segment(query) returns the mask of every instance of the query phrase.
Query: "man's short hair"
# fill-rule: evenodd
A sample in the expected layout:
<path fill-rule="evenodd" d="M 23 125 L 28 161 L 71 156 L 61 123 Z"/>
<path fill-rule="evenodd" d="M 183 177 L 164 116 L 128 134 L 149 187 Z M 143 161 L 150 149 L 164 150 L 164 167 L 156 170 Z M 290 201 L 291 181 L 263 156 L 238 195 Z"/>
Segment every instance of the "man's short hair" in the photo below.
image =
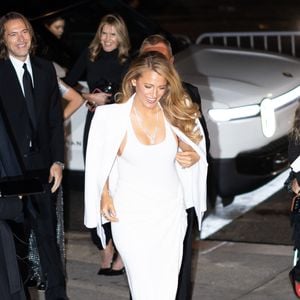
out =
<path fill-rule="evenodd" d="M 144 39 L 141 45 L 140 50 L 140 54 L 143 50 L 143 49 L 147 47 L 148 46 L 154 46 L 160 43 L 161 43 L 165 44 L 169 52 L 171 58 L 173 56 L 172 51 L 171 45 L 169 41 L 163 36 L 159 34 L 153 34 L 155 35 L 151 35 Z"/>

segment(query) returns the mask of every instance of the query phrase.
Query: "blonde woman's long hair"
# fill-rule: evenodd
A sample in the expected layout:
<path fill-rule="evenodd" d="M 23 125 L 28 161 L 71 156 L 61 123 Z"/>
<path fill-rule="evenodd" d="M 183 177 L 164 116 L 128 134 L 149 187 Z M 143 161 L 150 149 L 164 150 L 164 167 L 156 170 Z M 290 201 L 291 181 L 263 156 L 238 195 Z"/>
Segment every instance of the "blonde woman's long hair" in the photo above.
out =
<path fill-rule="evenodd" d="M 168 121 L 174 126 L 178 128 L 190 138 L 193 142 L 198 143 L 202 139 L 199 130 L 195 130 L 196 126 L 196 119 L 200 117 L 200 114 L 198 105 L 192 102 L 190 98 L 186 93 L 182 86 L 181 81 L 177 72 L 172 64 L 168 62 L 166 58 L 159 52 L 154 51 L 144 53 L 137 57 L 132 63 L 128 71 L 123 80 L 121 92 L 118 96 L 118 103 L 126 102 L 135 92 L 135 88 L 132 84 L 133 79 L 137 80 L 146 71 L 151 70 L 157 73 L 165 79 L 167 83 L 167 88 L 166 92 L 160 100 L 161 106 Z"/>
<path fill-rule="evenodd" d="M 113 26 L 116 30 L 118 43 L 118 55 L 120 63 L 122 64 L 128 59 L 130 47 L 130 43 L 128 31 L 125 23 L 121 16 L 114 14 L 109 14 L 104 16 L 101 20 L 94 38 L 89 46 L 89 58 L 92 62 L 96 60 L 102 48 L 100 41 L 101 34 L 104 26 L 107 25 Z"/>
<path fill-rule="evenodd" d="M 295 141 L 296 144 L 299 144 L 300 142 L 300 104 L 299 104 L 295 112 L 294 120 L 292 129 L 291 130 L 290 135 L 289 135 L 291 139 Z"/>

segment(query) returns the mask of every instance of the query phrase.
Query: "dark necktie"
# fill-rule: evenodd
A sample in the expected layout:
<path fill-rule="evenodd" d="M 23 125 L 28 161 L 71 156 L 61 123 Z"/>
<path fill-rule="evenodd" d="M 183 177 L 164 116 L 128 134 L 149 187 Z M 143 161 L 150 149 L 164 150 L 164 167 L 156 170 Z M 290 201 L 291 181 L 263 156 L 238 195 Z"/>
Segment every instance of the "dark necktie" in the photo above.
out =
<path fill-rule="evenodd" d="M 23 81 L 23 85 L 25 97 L 27 108 L 29 115 L 33 131 L 37 130 L 36 129 L 36 123 L 35 106 L 34 101 L 33 86 L 30 73 L 28 71 L 26 63 L 24 63 L 23 68 L 24 68 Z"/>

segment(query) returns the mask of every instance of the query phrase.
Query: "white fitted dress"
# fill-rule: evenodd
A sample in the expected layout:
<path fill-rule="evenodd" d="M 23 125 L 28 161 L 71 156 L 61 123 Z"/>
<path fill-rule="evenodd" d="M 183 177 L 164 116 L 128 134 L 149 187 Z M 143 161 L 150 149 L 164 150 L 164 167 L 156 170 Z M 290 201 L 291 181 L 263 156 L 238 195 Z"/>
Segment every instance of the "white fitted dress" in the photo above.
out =
<path fill-rule="evenodd" d="M 186 216 L 183 198 L 182 187 L 175 168 L 175 156 L 177 152 L 177 143 L 169 125 L 165 120 L 166 132 L 165 140 L 160 143 L 153 145 L 144 145 L 137 139 L 130 122 L 127 131 L 127 142 L 122 155 L 117 158 L 118 171 L 119 177 L 116 192 L 114 196 L 114 204 L 119 222 L 112 222 L 112 231 L 114 242 L 124 262 L 133 300 L 174 300 L 176 295 L 180 267 L 182 258 L 183 242 L 186 229 Z"/>

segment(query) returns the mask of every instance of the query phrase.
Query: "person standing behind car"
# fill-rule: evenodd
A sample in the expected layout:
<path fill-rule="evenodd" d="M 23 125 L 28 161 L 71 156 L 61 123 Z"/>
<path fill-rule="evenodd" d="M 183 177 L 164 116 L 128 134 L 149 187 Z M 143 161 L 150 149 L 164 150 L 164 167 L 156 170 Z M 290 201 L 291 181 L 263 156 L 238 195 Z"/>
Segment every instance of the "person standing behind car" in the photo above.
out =
<path fill-rule="evenodd" d="M 296 162 L 300 159 L 300 104 L 295 113 L 295 115 L 292 129 L 289 135 L 288 157 L 290 166 L 291 166 L 291 171 L 288 179 L 291 191 L 294 193 L 294 196 L 300 194 L 300 172 L 299 163 Z M 293 240 L 295 249 L 300 250 L 300 218 L 299 213 L 292 211 L 291 216 L 291 222 L 293 229 Z M 300 261 L 299 258 L 296 264 L 289 273 L 289 275 L 295 295 L 300 299 Z"/>
<path fill-rule="evenodd" d="M 86 154 L 87 140 L 92 119 L 94 115 L 94 111 L 96 106 L 114 102 L 114 95 L 118 92 L 121 81 L 129 66 L 129 55 L 130 43 L 127 28 L 123 19 L 119 15 L 109 14 L 102 17 L 96 33 L 89 47 L 85 49 L 70 71 L 64 79 L 65 83 L 72 87 L 76 86 L 79 80 L 84 76 L 88 85 L 89 93 L 84 93 L 83 95 L 89 107 L 85 123 L 83 142 L 83 151 L 84 159 Z M 124 273 L 123 263 L 118 255 L 113 264 L 112 263 L 114 252 L 111 236 L 110 222 L 104 225 L 106 237 L 109 242 L 106 248 L 104 249 L 98 236 L 95 229 L 91 229 L 91 236 L 94 243 L 101 252 L 101 267 L 98 272 L 99 275 L 118 275 Z"/>
<path fill-rule="evenodd" d="M 47 287 L 45 292 L 46 300 L 61 299 L 67 299 L 65 281 L 61 258 L 58 251 L 55 228 L 56 221 L 54 200 L 55 194 L 61 183 L 64 158 L 64 139 L 62 110 L 58 87 L 56 74 L 52 63 L 33 55 L 35 39 L 32 27 L 28 20 L 21 14 L 16 12 L 9 12 L 0 18 L 0 99 L 9 123 L 27 172 L 37 174 L 43 181 L 45 193 L 40 195 L 29 196 L 26 202 L 26 219 L 36 235 L 42 270 L 47 279 Z"/>
<path fill-rule="evenodd" d="M 180 271 L 178 289 L 176 299 L 181 300 L 186 300 L 191 299 L 191 293 L 192 289 L 191 278 L 192 251 L 193 231 L 194 225 L 196 221 L 196 215 L 195 208 L 192 203 L 186 203 L 187 220 L 188 224 L 184 241 L 183 259 Z M 156 34 L 145 38 L 140 47 L 140 53 L 155 51 L 159 52 L 164 55 L 169 62 L 173 65 L 174 59 L 171 46 L 168 40 L 161 35 Z M 203 129 L 205 137 L 207 154 L 209 149 L 209 137 L 206 123 L 201 111 L 201 99 L 197 88 L 194 86 L 186 82 L 182 82 L 183 87 L 189 95 L 192 101 L 198 104 L 201 114 L 199 119 Z M 195 153 L 187 150 L 177 154 L 182 161 L 193 161 Z"/>

